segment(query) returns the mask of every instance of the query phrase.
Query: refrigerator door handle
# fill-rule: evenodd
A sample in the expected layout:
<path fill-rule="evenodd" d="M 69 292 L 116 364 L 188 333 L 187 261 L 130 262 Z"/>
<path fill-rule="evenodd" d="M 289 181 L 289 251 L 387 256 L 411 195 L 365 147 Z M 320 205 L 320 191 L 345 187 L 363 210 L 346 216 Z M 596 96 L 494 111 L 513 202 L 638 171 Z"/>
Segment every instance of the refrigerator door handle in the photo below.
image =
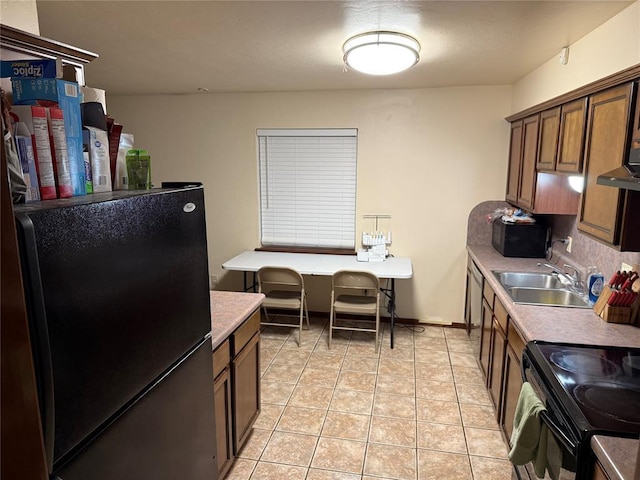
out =
<path fill-rule="evenodd" d="M 55 414 L 53 372 L 45 306 L 33 223 L 30 217 L 24 214 L 16 214 L 16 220 L 18 226 L 17 232 L 22 238 L 21 245 L 25 248 L 20 252 L 23 268 L 25 296 L 31 300 L 27 302 L 31 341 L 39 393 L 40 410 L 48 472 L 53 470 L 53 457 L 55 425 Z"/>

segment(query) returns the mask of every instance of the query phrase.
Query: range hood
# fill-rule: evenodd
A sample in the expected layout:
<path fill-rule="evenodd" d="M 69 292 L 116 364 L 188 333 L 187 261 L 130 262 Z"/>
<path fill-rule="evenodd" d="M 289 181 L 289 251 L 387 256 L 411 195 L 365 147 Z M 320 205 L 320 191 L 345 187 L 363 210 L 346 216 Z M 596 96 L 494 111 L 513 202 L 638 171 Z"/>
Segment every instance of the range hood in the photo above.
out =
<path fill-rule="evenodd" d="M 611 171 L 602 174 L 597 177 L 596 184 L 604 185 L 632 190 L 640 191 L 640 148 L 633 148 L 630 152 L 629 159 L 627 164 Z"/>

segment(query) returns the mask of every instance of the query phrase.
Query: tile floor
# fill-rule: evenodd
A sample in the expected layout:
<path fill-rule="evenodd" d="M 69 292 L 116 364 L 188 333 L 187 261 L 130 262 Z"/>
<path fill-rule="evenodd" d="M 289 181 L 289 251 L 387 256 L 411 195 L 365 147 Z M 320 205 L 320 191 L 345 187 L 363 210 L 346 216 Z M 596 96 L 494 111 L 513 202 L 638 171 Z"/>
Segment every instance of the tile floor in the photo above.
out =
<path fill-rule="evenodd" d="M 398 324 L 395 330 L 395 348 L 390 350 L 388 324 L 383 332 L 380 353 L 375 353 L 372 333 L 335 332 L 331 350 L 327 346 L 327 321 L 312 317 L 310 329 L 303 332 L 303 344 L 298 348 L 296 333 L 287 328 L 269 327 L 263 330 L 261 338 L 262 410 L 249 439 L 226 478 L 230 480 L 379 480 L 384 479 L 417 480 L 507 480 L 511 478 L 511 465 L 506 457 L 507 449 L 495 420 L 492 407 L 465 330 L 434 326 L 417 327 L 415 331 Z"/>

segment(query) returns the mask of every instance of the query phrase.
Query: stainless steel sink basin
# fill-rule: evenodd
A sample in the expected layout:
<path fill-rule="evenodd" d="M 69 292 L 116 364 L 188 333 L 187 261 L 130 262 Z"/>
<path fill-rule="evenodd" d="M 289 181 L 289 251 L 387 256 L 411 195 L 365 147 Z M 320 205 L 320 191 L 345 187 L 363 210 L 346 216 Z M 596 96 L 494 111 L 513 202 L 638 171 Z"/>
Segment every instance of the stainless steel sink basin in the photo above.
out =
<path fill-rule="evenodd" d="M 543 272 L 519 272 L 493 271 L 494 275 L 501 284 L 507 289 L 511 287 L 525 287 L 551 289 L 563 289 L 568 287 L 564 284 L 558 276 L 551 273 Z"/>
<path fill-rule="evenodd" d="M 506 289 L 515 303 L 523 304 L 549 306 L 556 306 L 584 308 L 590 308 L 588 302 L 583 299 L 580 295 L 570 290 L 566 289 L 526 288 L 528 287 L 512 287 Z"/>
<path fill-rule="evenodd" d="M 567 280 L 547 272 L 526 272 L 492 271 L 494 275 L 510 296 L 515 303 L 520 304 L 582 308 L 590 308 L 587 301 L 574 291 L 570 289 Z"/>

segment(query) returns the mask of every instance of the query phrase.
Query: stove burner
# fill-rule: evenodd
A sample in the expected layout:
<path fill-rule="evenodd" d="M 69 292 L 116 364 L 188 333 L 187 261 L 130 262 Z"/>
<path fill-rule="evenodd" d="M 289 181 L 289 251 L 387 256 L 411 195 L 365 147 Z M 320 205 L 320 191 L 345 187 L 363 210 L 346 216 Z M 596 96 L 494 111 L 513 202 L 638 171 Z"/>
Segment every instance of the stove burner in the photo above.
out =
<path fill-rule="evenodd" d="M 568 351 L 560 351 L 552 352 L 550 356 L 551 362 L 564 370 L 575 373 L 596 376 L 604 376 L 609 377 L 618 373 L 619 369 L 615 363 L 601 356 L 585 352 Z"/>
<path fill-rule="evenodd" d="M 640 409 L 635 407 L 640 404 L 640 391 L 624 385 L 608 382 L 591 382 L 581 384 L 575 387 L 574 392 L 574 396 L 579 403 L 601 415 L 623 422 L 640 425 Z"/>

